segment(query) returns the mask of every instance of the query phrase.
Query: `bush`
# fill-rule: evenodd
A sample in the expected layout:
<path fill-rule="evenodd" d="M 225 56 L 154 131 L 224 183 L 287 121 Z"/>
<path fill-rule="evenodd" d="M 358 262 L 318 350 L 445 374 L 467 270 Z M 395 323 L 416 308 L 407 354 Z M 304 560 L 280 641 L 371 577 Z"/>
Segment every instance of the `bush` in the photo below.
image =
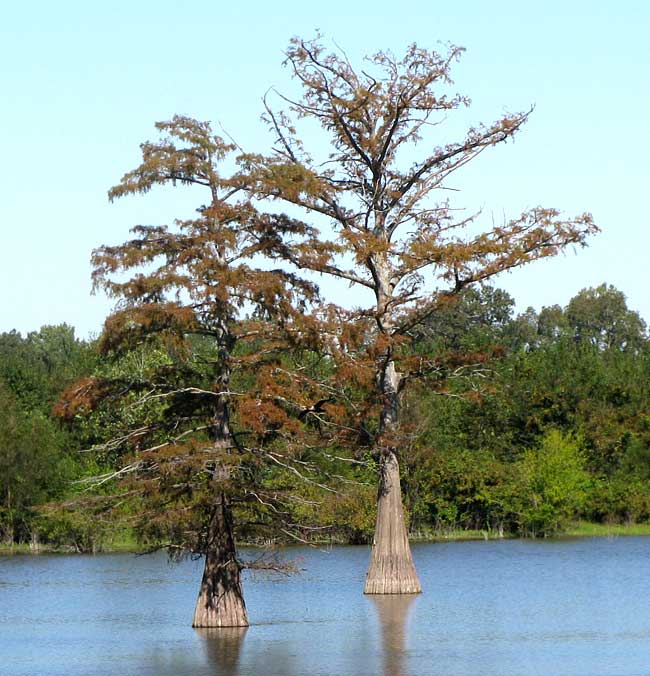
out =
<path fill-rule="evenodd" d="M 503 519 L 502 508 L 496 498 L 506 475 L 506 465 L 488 451 L 448 450 L 444 452 L 431 452 L 417 469 L 413 469 L 407 489 L 406 496 L 413 519 L 414 530 L 432 528 L 436 531 L 445 532 L 460 529 L 500 530 Z"/>
<path fill-rule="evenodd" d="M 607 523 L 623 523 L 629 525 L 650 519 L 650 480 L 623 471 L 619 471 L 611 477 L 602 479 L 596 483 L 589 499 L 587 516 L 590 520 Z"/>
<path fill-rule="evenodd" d="M 559 430 L 551 430 L 545 434 L 538 448 L 525 451 L 521 459 L 514 464 L 511 481 L 504 487 L 503 503 L 517 532 L 521 535 L 533 537 L 554 535 L 563 531 L 585 506 L 591 482 L 590 476 L 585 469 L 585 457 L 580 444 L 573 435 L 563 435 Z"/>

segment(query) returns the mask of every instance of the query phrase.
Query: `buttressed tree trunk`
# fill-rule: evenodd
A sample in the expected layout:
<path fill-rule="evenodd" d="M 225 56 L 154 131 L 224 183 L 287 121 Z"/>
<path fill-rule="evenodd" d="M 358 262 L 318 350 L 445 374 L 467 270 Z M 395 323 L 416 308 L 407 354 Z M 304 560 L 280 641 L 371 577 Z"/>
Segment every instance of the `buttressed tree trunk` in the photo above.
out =
<path fill-rule="evenodd" d="M 232 627 L 248 627 L 248 619 L 242 589 L 240 565 L 237 560 L 233 529 L 232 513 L 230 503 L 226 495 L 221 493 L 215 506 L 209 525 L 204 571 L 193 619 L 192 626 L 207 628 Z"/>
<path fill-rule="evenodd" d="M 377 517 L 370 564 L 365 583 L 364 594 L 416 594 L 422 591 L 412 558 L 403 512 L 398 460 L 393 449 L 383 449 L 380 461 L 380 471 L 377 508 Z"/>
<path fill-rule="evenodd" d="M 418 576 L 412 558 L 403 511 L 399 470 L 399 465 L 395 448 L 389 444 L 382 444 L 379 450 L 380 456 L 380 471 L 377 504 L 377 517 L 370 564 L 366 578 L 364 594 L 414 594 L 422 591 Z M 380 424 L 380 438 L 394 431 L 397 425 L 399 377 L 392 360 L 387 365 L 382 376 L 381 386 L 384 396 L 384 403 Z"/>
<path fill-rule="evenodd" d="M 229 498 L 224 491 L 217 488 L 214 504 L 208 526 L 205 554 L 205 566 L 199 594 L 196 604 L 192 626 L 206 628 L 233 627 L 248 627 L 248 621 L 241 583 L 241 568 L 237 558 L 234 534 L 232 508 Z M 229 469 L 219 462 L 219 453 L 228 452 L 232 442 L 229 424 L 230 413 L 227 393 L 230 380 L 230 372 L 227 365 L 229 356 L 230 337 L 225 327 L 222 336 L 223 343 L 221 349 L 222 368 L 216 383 L 216 391 L 225 393 L 217 397 L 214 414 L 213 426 L 214 446 L 217 457 L 217 464 L 214 470 L 214 480 L 217 486 L 229 478 Z"/>

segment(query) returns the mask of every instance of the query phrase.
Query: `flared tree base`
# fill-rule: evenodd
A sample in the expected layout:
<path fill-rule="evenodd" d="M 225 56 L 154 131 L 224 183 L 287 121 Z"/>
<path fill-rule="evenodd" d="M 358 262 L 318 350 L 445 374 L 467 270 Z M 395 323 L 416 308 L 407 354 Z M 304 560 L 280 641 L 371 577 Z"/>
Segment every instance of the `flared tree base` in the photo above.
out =
<path fill-rule="evenodd" d="M 192 626 L 196 628 L 212 628 L 245 627 L 249 625 L 246 609 L 242 596 L 233 590 L 216 597 L 210 597 L 205 593 L 201 593 L 198 598 L 192 622 Z"/>
<path fill-rule="evenodd" d="M 422 590 L 412 558 L 403 512 L 398 462 L 395 453 L 389 449 L 383 449 L 380 468 L 377 518 L 372 553 L 364 590 L 364 594 L 419 594 Z"/>
<path fill-rule="evenodd" d="M 373 554 L 367 575 L 364 590 L 364 594 L 418 594 L 423 592 L 411 557 L 388 555 L 377 555 Z"/>
<path fill-rule="evenodd" d="M 220 494 L 210 519 L 203 576 L 192 622 L 194 628 L 211 628 L 248 627 L 248 621 L 241 580 L 241 567 L 237 560 L 233 528 L 232 512 L 229 501 L 225 494 Z"/>

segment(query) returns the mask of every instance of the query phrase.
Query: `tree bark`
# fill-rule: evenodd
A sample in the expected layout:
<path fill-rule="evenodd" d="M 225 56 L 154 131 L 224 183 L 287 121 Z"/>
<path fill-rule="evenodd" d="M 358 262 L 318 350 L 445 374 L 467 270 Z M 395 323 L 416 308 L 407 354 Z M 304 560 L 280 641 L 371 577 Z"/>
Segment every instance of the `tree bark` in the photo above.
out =
<path fill-rule="evenodd" d="M 6 526 L 4 529 L 4 543 L 9 546 L 13 546 L 14 542 L 14 530 L 13 515 L 11 499 L 11 486 L 8 486 L 7 493 L 7 513 Z"/>
<path fill-rule="evenodd" d="M 398 461 L 395 448 L 388 443 L 380 446 L 380 467 L 377 506 L 377 517 L 370 564 L 366 578 L 364 594 L 414 594 L 422 591 L 412 557 L 404 517 Z M 380 421 L 380 437 L 394 432 L 397 428 L 399 376 L 395 369 L 393 360 L 389 360 L 382 374 L 380 383 L 384 397 L 384 403 Z"/>
<path fill-rule="evenodd" d="M 405 524 L 402 503 L 398 461 L 392 449 L 384 449 L 380 461 L 380 469 L 377 517 L 370 564 L 366 578 L 364 594 L 416 594 L 422 591 L 418 576 L 413 562 Z"/>
<path fill-rule="evenodd" d="M 213 628 L 226 627 L 248 627 L 248 619 L 242 590 L 240 565 L 237 560 L 233 529 L 233 521 L 231 507 L 227 496 L 222 493 L 218 499 L 209 526 L 204 572 L 192 622 L 193 627 Z"/>
<path fill-rule="evenodd" d="M 234 342 L 224 324 L 220 344 L 220 369 L 215 382 L 216 391 L 225 393 L 217 397 L 214 410 L 211 434 L 217 455 L 213 475 L 216 486 L 215 503 L 209 520 L 205 550 L 205 568 L 191 626 L 200 628 L 245 627 L 249 625 L 243 595 L 241 579 L 241 568 L 237 558 L 234 534 L 232 509 L 229 496 L 219 488 L 222 482 L 230 478 L 230 471 L 218 458 L 218 452 L 228 453 L 233 443 L 229 427 L 230 412 L 227 392 L 230 380 L 229 356 Z"/>

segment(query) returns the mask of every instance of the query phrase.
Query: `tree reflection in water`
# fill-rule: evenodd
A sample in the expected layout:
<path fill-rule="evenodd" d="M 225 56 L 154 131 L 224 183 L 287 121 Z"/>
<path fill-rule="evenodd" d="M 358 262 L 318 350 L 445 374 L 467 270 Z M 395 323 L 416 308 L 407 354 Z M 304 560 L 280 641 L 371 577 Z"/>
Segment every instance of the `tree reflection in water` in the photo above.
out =
<path fill-rule="evenodd" d="M 209 663 L 215 667 L 215 674 L 222 676 L 237 676 L 240 656 L 247 627 L 228 627 L 224 628 L 195 628 L 196 633 L 203 639 L 204 648 Z"/>
<path fill-rule="evenodd" d="M 416 595 L 406 595 L 396 594 L 394 595 L 373 595 L 369 596 L 376 610 L 381 634 L 381 643 L 383 650 L 383 676 L 405 676 L 407 672 L 405 667 L 406 655 L 406 634 L 409 617 Z"/>

